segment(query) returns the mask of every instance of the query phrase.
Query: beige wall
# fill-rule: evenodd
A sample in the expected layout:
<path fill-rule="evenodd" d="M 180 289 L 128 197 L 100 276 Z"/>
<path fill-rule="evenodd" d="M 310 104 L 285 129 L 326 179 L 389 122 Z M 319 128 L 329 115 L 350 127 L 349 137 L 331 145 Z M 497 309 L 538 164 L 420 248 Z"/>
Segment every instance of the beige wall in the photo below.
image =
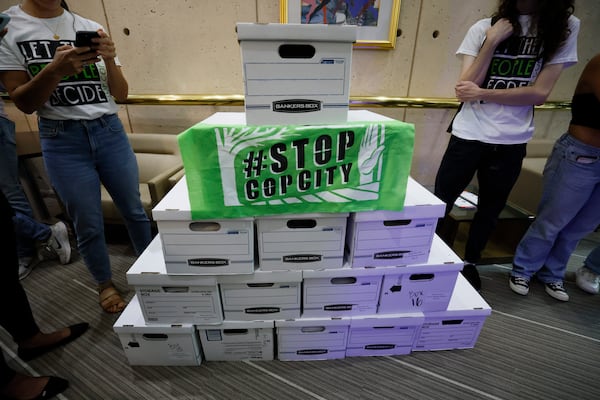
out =
<path fill-rule="evenodd" d="M 70 0 L 71 10 L 99 22 L 108 29 L 116 44 L 119 56 L 130 85 L 130 94 L 177 94 L 224 95 L 243 94 L 240 52 L 235 31 L 235 22 L 279 22 L 279 0 L 237 0 L 217 1 L 195 0 Z M 469 26 L 476 20 L 489 15 L 496 6 L 496 0 L 403 0 L 398 28 L 402 31 L 393 50 L 355 50 L 353 54 L 351 92 L 354 96 L 430 97 L 454 98 L 453 87 L 459 72 L 460 64 L 454 53 Z M 417 136 L 412 174 L 422 184 L 431 185 L 448 138 L 444 131 L 455 110 L 378 108 L 374 111 L 415 124 Z M 242 111 L 242 107 L 123 105 L 120 114 L 128 129 L 133 132 L 155 132 L 178 133 L 216 111 Z M 577 78 L 585 62 L 600 50 L 597 40 L 600 35 L 600 10 L 597 0 L 576 0 L 576 14 L 582 20 L 579 44 L 580 63 L 563 73 L 550 98 L 554 101 L 569 100 Z M 555 138 L 565 130 L 569 117 L 568 111 L 541 111 L 536 114 L 536 136 Z M 36 131 L 35 117 L 24 115 L 8 105 L 11 117 L 15 119 L 19 132 Z M 0 1 L 0 8 L 5 9 L 18 1 Z"/>

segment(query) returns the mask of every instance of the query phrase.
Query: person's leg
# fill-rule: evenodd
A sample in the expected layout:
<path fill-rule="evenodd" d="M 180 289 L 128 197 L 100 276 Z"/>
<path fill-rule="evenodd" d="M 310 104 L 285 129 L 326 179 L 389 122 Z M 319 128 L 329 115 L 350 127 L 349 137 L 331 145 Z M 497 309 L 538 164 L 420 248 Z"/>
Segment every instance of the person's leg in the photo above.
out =
<path fill-rule="evenodd" d="M 474 141 L 469 141 L 451 136 L 446 150 L 444 154 L 437 172 L 435 182 L 434 195 L 446 203 L 445 218 L 438 221 L 437 232 L 444 239 L 443 235 L 445 220 L 450 212 L 456 200 L 472 180 L 476 172 L 481 155 L 481 143 Z"/>
<path fill-rule="evenodd" d="M 16 243 L 13 222 L 13 211 L 5 196 L 0 191 L 0 233 L 3 238 L 0 242 L 0 253 L 3 257 L 2 266 L 0 269 L 0 304 L 7 305 L 0 314 L 0 325 L 6 329 L 16 342 L 33 336 L 39 332 L 39 328 L 34 319 L 26 293 L 20 283 L 18 276 L 18 260 L 16 250 Z"/>
<path fill-rule="evenodd" d="M 583 211 L 588 203 L 592 206 L 591 200 L 599 174 L 589 165 L 576 162 L 577 155 L 582 149 L 575 140 L 568 135 L 564 135 L 557 141 L 544 169 L 544 186 L 536 218 L 518 245 L 514 259 L 512 275 L 529 279 L 535 274 L 545 283 L 561 282 L 566 263 L 578 240 L 592 229 L 586 226 L 595 220 L 596 209 L 592 208 L 588 211 Z M 581 213 L 590 218 L 587 222 L 576 216 Z M 564 231 L 572 222 L 576 221 L 569 230 Z M 554 274 L 549 272 L 548 268 L 557 272 Z M 557 239 L 564 234 L 562 240 Z"/>
<path fill-rule="evenodd" d="M 525 153 L 526 145 L 489 145 L 482 159 L 477 175 L 479 188 L 477 209 L 470 228 L 465 250 L 465 260 L 471 263 L 477 263 L 480 259 L 483 251 L 495 226 L 499 215 L 505 206 L 511 190 L 519 175 Z"/>
<path fill-rule="evenodd" d="M 537 276 L 543 283 L 561 282 L 563 281 L 568 261 L 580 240 L 594 230 L 600 223 L 600 174 L 597 174 L 598 182 L 587 203 L 581 208 L 579 212 L 559 234 L 543 268 L 538 272 Z"/>
<path fill-rule="evenodd" d="M 18 373 L 8 366 L 2 352 L 0 355 L 0 398 L 22 398 L 35 399 L 40 398 L 49 399 L 64 391 L 68 387 L 69 383 L 64 379 L 50 376 L 38 377 L 34 377 Z"/>
<path fill-rule="evenodd" d="M 139 175 L 137 161 L 121 122 L 116 114 L 100 118 L 98 127 L 93 130 L 93 139 L 97 145 L 96 156 L 100 179 L 108 191 L 124 219 L 136 254 L 140 255 L 150 242 L 152 238 L 150 221 L 142 205 L 139 189 Z M 114 163 L 115 159 L 119 159 L 119 163 Z"/>
<path fill-rule="evenodd" d="M 18 170 L 18 159 L 16 145 L 15 130 L 15 126 L 13 122 L 4 118 L 0 117 L 0 189 L 4 194 L 15 212 L 15 216 L 14 223 L 17 235 L 19 258 L 35 257 L 35 240 L 47 240 L 50 235 L 50 230 L 48 226 L 37 221 L 33 217 L 33 211 L 21 185 Z"/>
<path fill-rule="evenodd" d="M 439 221 L 435 232 L 451 247 L 454 233 L 449 232 L 448 223 L 448 216 L 456 200 L 465 189 L 471 181 L 479 165 L 483 149 L 485 149 L 485 145 L 476 141 L 469 141 L 451 136 L 447 149 L 442 160 L 436 177 L 434 194 L 439 198 L 446 203 L 445 217 Z M 481 288 L 481 282 L 478 273 L 474 264 L 466 263 L 463 268 L 462 273 L 472 286 L 478 290 Z"/>
<path fill-rule="evenodd" d="M 100 182 L 96 168 L 95 147 L 88 134 L 87 121 L 56 121 L 40 118 L 39 123 L 39 128 L 45 166 L 51 182 L 66 208 L 69 215 L 72 219 L 76 235 L 79 251 L 96 283 L 100 284 L 111 280 L 111 268 L 104 233 L 104 225 L 100 197 Z M 116 165 L 119 158 L 114 158 Z"/>
<path fill-rule="evenodd" d="M 600 245 L 598 245 L 589 253 L 584 262 L 584 265 L 576 271 L 576 283 L 579 288 L 591 294 L 598 294 L 600 291 Z"/>

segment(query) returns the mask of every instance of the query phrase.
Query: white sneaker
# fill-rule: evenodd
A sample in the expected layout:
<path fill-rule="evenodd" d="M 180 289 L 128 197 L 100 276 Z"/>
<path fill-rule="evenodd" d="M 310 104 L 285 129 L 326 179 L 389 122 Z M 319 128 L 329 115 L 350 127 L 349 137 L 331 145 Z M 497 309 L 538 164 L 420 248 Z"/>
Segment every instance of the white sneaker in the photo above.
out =
<path fill-rule="evenodd" d="M 565 302 L 569 300 L 569 296 L 564 288 L 563 282 L 555 282 L 551 283 L 545 283 L 545 289 L 546 293 L 557 300 Z"/>
<path fill-rule="evenodd" d="M 67 227 L 62 221 L 50 226 L 51 231 L 51 235 L 47 242 L 42 245 L 40 259 L 58 258 L 61 264 L 66 264 L 70 262 L 71 254 L 71 249 Z"/>
<path fill-rule="evenodd" d="M 19 280 L 22 280 L 26 278 L 31 272 L 35 266 L 33 262 L 34 257 L 21 257 L 23 258 L 19 258 L 18 262 L 19 266 Z"/>
<path fill-rule="evenodd" d="M 593 294 L 598 294 L 600 291 L 600 276 L 584 266 L 581 266 L 576 272 L 576 283 L 579 288 L 588 293 Z"/>
<path fill-rule="evenodd" d="M 509 280 L 509 286 L 512 291 L 520 295 L 525 296 L 529 293 L 529 280 L 525 278 L 519 277 L 511 276 Z"/>

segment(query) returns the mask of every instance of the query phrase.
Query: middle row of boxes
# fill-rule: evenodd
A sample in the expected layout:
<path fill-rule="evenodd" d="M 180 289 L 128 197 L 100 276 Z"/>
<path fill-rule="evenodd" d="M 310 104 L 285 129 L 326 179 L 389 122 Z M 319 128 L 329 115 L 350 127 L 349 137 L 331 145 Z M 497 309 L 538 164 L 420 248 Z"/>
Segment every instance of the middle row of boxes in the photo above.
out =
<path fill-rule="evenodd" d="M 177 323 L 200 324 L 219 324 L 224 320 L 239 321 L 335 317 L 446 310 L 458 275 L 464 263 L 439 237 L 435 236 L 427 262 L 393 267 L 323 269 L 319 270 L 267 271 L 256 270 L 253 274 L 239 275 L 179 275 L 167 273 L 161 239 L 158 235 L 127 272 L 128 283 L 135 288 L 147 324 L 172 324 Z"/>
<path fill-rule="evenodd" d="M 409 176 L 403 211 L 373 211 L 367 212 L 290 215 L 281 215 L 251 218 L 192 221 L 186 181 L 182 178 L 153 210 L 153 217 L 157 223 L 159 234 L 162 240 L 167 272 L 174 274 L 204 274 L 211 275 L 234 274 L 252 274 L 257 266 L 263 271 L 336 269 L 348 265 L 353 268 L 411 264 L 427 262 L 438 218 L 444 216 L 445 204 Z"/>

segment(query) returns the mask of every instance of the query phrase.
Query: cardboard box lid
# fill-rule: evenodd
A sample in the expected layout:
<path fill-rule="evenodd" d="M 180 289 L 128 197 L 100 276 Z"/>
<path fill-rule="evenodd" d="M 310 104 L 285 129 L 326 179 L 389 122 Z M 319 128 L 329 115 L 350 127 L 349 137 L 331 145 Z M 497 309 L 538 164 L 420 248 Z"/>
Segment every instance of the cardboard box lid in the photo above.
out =
<path fill-rule="evenodd" d="M 175 334 L 192 333 L 194 330 L 194 324 L 156 324 L 146 325 L 139 301 L 136 295 L 134 295 L 113 326 L 113 330 L 117 333 L 122 333 L 163 334 Z"/>
<path fill-rule="evenodd" d="M 164 285 L 187 286 L 214 286 L 216 289 L 217 280 L 216 276 L 197 275 L 189 274 L 167 274 L 163 250 L 160 235 L 157 235 L 129 269 L 126 274 L 127 280 L 129 284 L 134 286 L 147 285 Z"/>
<path fill-rule="evenodd" d="M 254 320 L 252 321 L 224 321 L 220 324 L 216 325 L 196 325 L 197 329 L 201 330 L 218 329 L 245 329 L 268 328 L 274 328 L 274 320 Z"/>
<path fill-rule="evenodd" d="M 275 320 L 275 327 L 317 327 L 322 326 L 326 327 L 333 326 L 344 326 L 349 327 L 351 320 L 349 317 L 340 317 L 338 318 L 305 318 L 282 320 Z"/>
<path fill-rule="evenodd" d="M 246 116 L 245 112 L 216 112 L 199 123 L 208 124 L 241 125 L 246 125 Z M 392 118 L 366 110 L 348 110 L 348 122 L 373 121 L 391 121 Z"/>
<path fill-rule="evenodd" d="M 366 221 L 379 221 L 422 218 L 439 217 L 443 217 L 445 212 L 445 203 L 411 177 L 408 178 L 406 193 L 404 205 L 405 209 L 401 211 L 387 211 L 383 210 L 375 211 L 357 212 L 351 214 L 352 220 L 357 222 Z"/>
<path fill-rule="evenodd" d="M 216 277 L 219 284 L 235 284 L 258 283 L 267 283 L 290 282 L 302 282 L 302 270 L 293 270 L 263 271 L 259 269 L 256 269 L 253 274 L 239 275 L 223 275 Z"/>
<path fill-rule="evenodd" d="M 350 268 L 348 264 L 345 264 L 343 268 L 337 268 L 313 270 L 303 270 L 303 279 L 316 278 L 341 278 L 362 277 L 367 276 L 382 277 L 385 270 L 378 268 Z"/>
<path fill-rule="evenodd" d="M 237 23 L 236 26 L 238 41 L 252 40 L 255 41 L 276 41 L 299 42 L 345 42 L 352 43 L 357 40 L 357 27 L 352 25 L 305 24 L 293 23 L 286 24 L 274 23 Z"/>
<path fill-rule="evenodd" d="M 189 198 L 187 182 L 184 175 L 152 210 L 153 219 L 157 221 L 171 220 L 176 221 L 191 221 L 191 208 Z M 227 219 L 227 221 L 253 221 L 252 217 L 245 218 Z M 201 220 L 204 221 L 223 221 L 224 219 L 207 220 Z"/>
<path fill-rule="evenodd" d="M 421 312 L 413 312 L 409 313 L 387 314 L 360 316 L 355 316 L 351 317 L 351 328 L 356 327 L 385 327 L 421 325 L 424 320 L 424 314 Z"/>

